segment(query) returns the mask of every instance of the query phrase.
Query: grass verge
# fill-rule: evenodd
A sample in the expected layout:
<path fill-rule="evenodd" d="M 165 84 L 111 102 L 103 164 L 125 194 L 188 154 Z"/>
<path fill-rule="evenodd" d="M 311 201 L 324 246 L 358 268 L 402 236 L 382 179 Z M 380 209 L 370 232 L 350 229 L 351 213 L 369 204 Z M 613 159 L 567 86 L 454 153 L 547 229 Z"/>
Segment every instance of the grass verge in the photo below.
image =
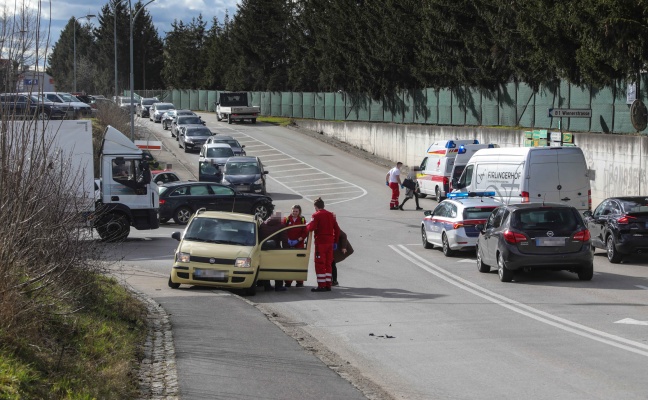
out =
<path fill-rule="evenodd" d="M 280 126 L 284 126 L 293 125 L 294 123 L 294 119 L 290 118 L 282 117 L 277 117 L 266 116 L 262 117 L 258 117 L 257 120 L 260 122 L 262 122 L 274 124 Z"/>
<path fill-rule="evenodd" d="M 40 322 L 37 336 L 18 338 L 2 337 L 7 333 L 0 329 L 0 399 L 118 399 L 137 398 L 139 394 L 137 370 L 142 357 L 141 349 L 146 336 L 146 307 L 136 300 L 116 280 L 97 274 L 89 285 L 94 286 L 84 299 L 84 306 L 81 310 L 69 311 L 78 307 L 72 304 L 59 304 L 57 312 L 51 313 L 48 318 Z"/>

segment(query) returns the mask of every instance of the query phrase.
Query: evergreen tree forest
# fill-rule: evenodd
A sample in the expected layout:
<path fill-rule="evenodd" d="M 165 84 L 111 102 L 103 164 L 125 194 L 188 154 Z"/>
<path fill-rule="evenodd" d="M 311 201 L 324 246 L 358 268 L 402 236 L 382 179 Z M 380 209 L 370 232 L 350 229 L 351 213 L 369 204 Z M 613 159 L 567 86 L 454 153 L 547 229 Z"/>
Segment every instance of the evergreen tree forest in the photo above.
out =
<path fill-rule="evenodd" d="M 198 15 L 190 21 L 174 21 L 171 31 L 159 37 L 146 10 L 137 17 L 134 36 L 135 54 L 135 89 L 191 89 L 269 91 L 343 91 L 368 94 L 377 99 L 402 89 L 439 88 L 466 86 L 488 89 L 513 81 L 525 82 L 534 87 L 561 79 L 575 84 L 599 87 L 611 85 L 623 79 L 634 81 L 648 60 L 648 2 L 611 0 L 241 0 L 235 15 L 209 21 Z M 120 90 L 128 87 L 128 10 L 120 0 L 111 0 L 100 11 L 98 28 L 92 29 L 77 23 L 77 69 L 82 62 L 85 76 L 76 75 L 81 90 L 106 94 L 114 92 L 114 22 L 117 17 L 118 83 Z M 61 85 L 69 86 L 72 72 L 72 33 L 75 21 L 71 20 L 55 45 L 49 61 L 50 72 Z"/>

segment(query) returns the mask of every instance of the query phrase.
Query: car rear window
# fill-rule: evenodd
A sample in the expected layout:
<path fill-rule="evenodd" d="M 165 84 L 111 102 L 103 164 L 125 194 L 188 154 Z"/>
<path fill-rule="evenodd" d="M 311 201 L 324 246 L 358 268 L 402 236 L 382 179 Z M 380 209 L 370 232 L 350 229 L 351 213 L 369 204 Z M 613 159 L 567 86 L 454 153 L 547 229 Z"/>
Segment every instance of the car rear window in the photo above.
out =
<path fill-rule="evenodd" d="M 202 120 L 198 117 L 193 117 L 187 116 L 189 117 L 182 117 L 178 118 L 178 124 L 202 124 Z"/>
<path fill-rule="evenodd" d="M 485 207 L 468 207 L 463 210 L 463 220 L 478 219 L 487 219 L 493 211 L 498 207 L 495 206 L 489 207 L 483 206 Z"/>
<path fill-rule="evenodd" d="M 648 212 L 648 197 L 643 199 L 631 199 L 633 200 L 628 199 L 620 200 L 624 210 L 629 213 L 637 213 Z"/>
<path fill-rule="evenodd" d="M 229 147 L 215 147 L 211 148 L 208 148 L 206 153 L 206 157 L 211 158 L 215 158 L 230 157 L 234 155 L 233 150 Z"/>
<path fill-rule="evenodd" d="M 174 107 L 173 105 L 167 104 L 160 104 L 162 105 L 157 105 L 154 107 L 158 110 L 166 110 L 173 109 Z M 157 102 L 156 104 L 158 104 Z"/>
<path fill-rule="evenodd" d="M 212 134 L 210 130 L 209 132 L 209 129 L 200 130 L 196 129 L 190 129 L 192 130 L 188 130 L 187 135 L 190 136 L 211 136 Z"/>
<path fill-rule="evenodd" d="M 577 228 L 579 222 L 575 213 L 571 208 L 555 208 L 545 207 L 547 208 L 517 210 L 513 214 L 511 220 L 511 227 L 522 230 L 545 229 L 551 228 L 556 230 L 557 226 L 568 230 Z"/>

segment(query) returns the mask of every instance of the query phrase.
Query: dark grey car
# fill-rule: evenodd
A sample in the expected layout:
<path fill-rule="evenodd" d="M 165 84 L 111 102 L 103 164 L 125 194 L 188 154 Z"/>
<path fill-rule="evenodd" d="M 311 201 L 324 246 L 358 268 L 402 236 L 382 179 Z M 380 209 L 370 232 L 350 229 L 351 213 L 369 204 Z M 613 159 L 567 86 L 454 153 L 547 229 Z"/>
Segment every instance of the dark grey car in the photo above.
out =
<path fill-rule="evenodd" d="M 179 131 L 179 127 L 183 125 L 205 125 L 205 122 L 198 116 L 185 116 L 179 115 L 171 125 L 171 135 L 176 136 L 176 140 L 179 140 L 178 135 Z"/>
<path fill-rule="evenodd" d="M 485 226 L 477 225 L 481 231 L 477 244 L 477 263 L 479 272 L 489 272 L 492 266 L 497 266 L 499 277 L 502 282 L 510 282 L 514 276 L 514 271 L 539 269 L 556 270 L 566 270 L 577 273 L 580 280 L 591 280 L 593 276 L 593 254 L 591 250 L 590 233 L 575 207 L 558 204 L 524 203 L 498 207 L 490 216 Z"/>
<path fill-rule="evenodd" d="M 261 161 L 258 157 L 230 157 L 226 162 L 221 183 L 234 187 L 237 191 L 244 192 L 249 192 L 266 194 L 266 176 L 269 172 L 265 170 Z"/>
<path fill-rule="evenodd" d="M 180 148 L 184 148 L 184 152 L 195 151 L 199 151 L 208 138 L 214 134 L 208 128 L 202 125 L 184 125 L 179 128 L 178 140 Z"/>

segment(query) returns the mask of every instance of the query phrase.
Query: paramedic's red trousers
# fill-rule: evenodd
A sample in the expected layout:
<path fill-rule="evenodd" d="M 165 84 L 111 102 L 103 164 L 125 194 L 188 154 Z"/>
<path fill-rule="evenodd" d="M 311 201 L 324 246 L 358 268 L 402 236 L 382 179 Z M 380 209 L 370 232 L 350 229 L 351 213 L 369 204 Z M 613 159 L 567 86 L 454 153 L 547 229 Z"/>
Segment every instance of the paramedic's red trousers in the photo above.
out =
<path fill-rule="evenodd" d="M 319 288 L 331 288 L 332 284 L 332 273 L 333 251 L 333 243 L 328 243 L 320 244 L 316 242 L 315 245 L 315 269 Z"/>
<path fill-rule="evenodd" d="M 399 188 L 399 184 L 396 182 L 390 182 L 389 185 L 392 191 L 392 195 L 390 203 L 390 208 L 397 208 L 399 205 L 399 194 L 400 196 Z"/>

